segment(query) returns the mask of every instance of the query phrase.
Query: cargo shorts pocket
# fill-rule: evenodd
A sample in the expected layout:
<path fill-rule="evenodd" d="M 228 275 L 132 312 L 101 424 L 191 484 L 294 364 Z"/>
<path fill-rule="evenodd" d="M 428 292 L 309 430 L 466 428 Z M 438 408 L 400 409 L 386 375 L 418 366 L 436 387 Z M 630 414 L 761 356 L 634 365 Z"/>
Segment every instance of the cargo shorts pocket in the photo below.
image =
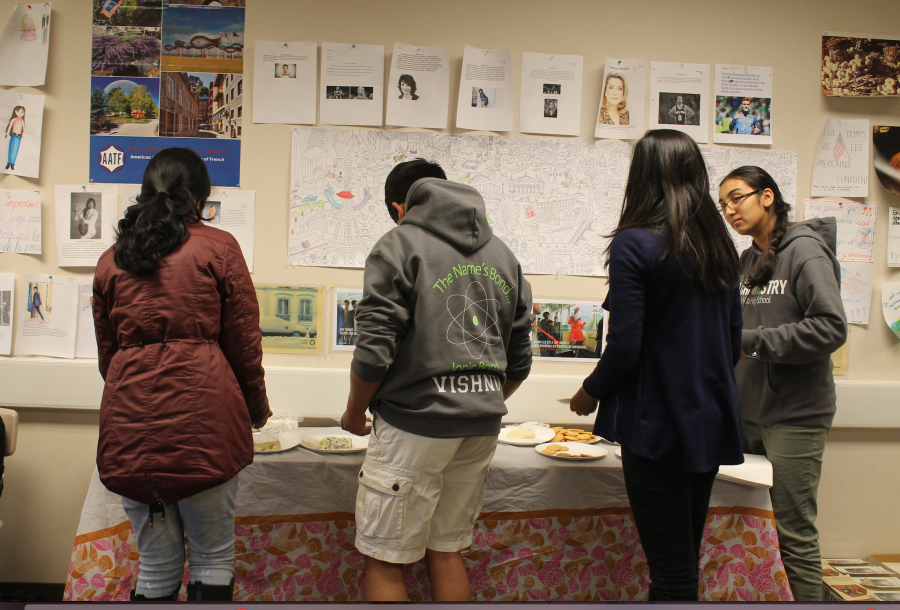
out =
<path fill-rule="evenodd" d="M 367 458 L 359 472 L 360 487 L 356 503 L 357 530 L 364 536 L 382 539 L 401 539 L 404 518 L 408 512 L 407 502 L 415 477 L 415 471 L 376 461 Z"/>

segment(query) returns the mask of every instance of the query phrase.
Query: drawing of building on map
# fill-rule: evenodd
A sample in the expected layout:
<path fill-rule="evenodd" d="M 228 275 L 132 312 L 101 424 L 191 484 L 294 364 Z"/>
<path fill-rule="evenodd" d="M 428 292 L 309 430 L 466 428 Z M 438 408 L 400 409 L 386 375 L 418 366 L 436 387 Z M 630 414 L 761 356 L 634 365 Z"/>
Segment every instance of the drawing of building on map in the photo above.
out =
<path fill-rule="evenodd" d="M 593 142 L 573 139 L 525 138 L 459 134 L 347 129 L 297 128 L 293 130 L 288 257 L 292 265 L 362 267 L 375 242 L 394 226 L 384 202 L 384 180 L 397 163 L 421 157 L 442 165 L 449 179 L 471 185 L 483 195 L 491 228 L 519 258 L 526 273 L 603 276 L 605 237 L 617 224 L 631 155 L 630 144 L 611 140 Z"/>
<path fill-rule="evenodd" d="M 788 217 L 793 220 L 797 202 L 797 153 L 788 151 L 778 151 L 733 147 L 711 147 L 701 146 L 700 150 L 706 162 L 710 180 L 710 189 L 714 201 L 718 201 L 719 185 L 728 173 L 737 168 L 747 165 L 754 165 L 765 169 L 773 178 L 778 185 L 784 200 L 793 207 Z M 740 235 L 726 222 L 729 233 L 739 253 L 752 245 L 752 237 Z"/>

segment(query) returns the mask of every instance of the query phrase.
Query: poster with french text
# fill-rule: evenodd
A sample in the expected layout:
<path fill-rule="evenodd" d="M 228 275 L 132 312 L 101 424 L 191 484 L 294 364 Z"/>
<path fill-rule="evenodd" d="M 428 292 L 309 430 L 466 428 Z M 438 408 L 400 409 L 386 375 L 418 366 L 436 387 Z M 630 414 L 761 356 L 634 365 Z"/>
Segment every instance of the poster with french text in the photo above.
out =
<path fill-rule="evenodd" d="M 868 325 L 874 277 L 874 266 L 862 263 L 841 263 L 841 296 L 848 324 Z"/>
<path fill-rule="evenodd" d="M 868 183 L 869 173 L 869 121 L 865 119 L 856 120 L 836 119 L 827 119 L 820 138 L 815 157 L 810 194 L 814 197 L 867 197 L 869 193 Z"/>
<path fill-rule="evenodd" d="M 457 109 L 456 127 L 473 130 L 507 132 L 513 130 L 513 90 L 512 59 L 510 49 L 488 50 L 465 46 Z"/>
<path fill-rule="evenodd" d="M 39 191 L 17 190 L 0 191 L 0 253 L 41 254 L 42 250 L 42 223 L 41 196 Z"/>
<path fill-rule="evenodd" d="M 57 265 L 61 267 L 76 266 L 85 266 L 94 267 L 102 254 L 115 243 L 115 229 L 118 219 L 118 185 L 56 185 L 55 193 Z"/>
<path fill-rule="evenodd" d="M 804 202 L 804 219 L 817 218 L 835 217 L 837 222 L 837 258 L 842 261 L 873 262 L 877 213 L 877 203 L 863 203 L 845 200 L 807 199 Z"/>
<path fill-rule="evenodd" d="M 900 208 L 889 207 L 888 224 L 888 236 L 887 263 L 888 267 L 900 267 Z"/>
<path fill-rule="evenodd" d="M 422 47 L 398 43 L 394 45 L 387 91 L 386 124 L 397 126 L 442 129 L 447 127 L 449 103 L 449 53 L 447 47 Z"/>
<path fill-rule="evenodd" d="M 606 57 L 604 65 L 604 74 L 601 92 L 601 100 L 594 135 L 598 138 L 617 139 L 621 140 L 638 139 L 644 134 L 644 109 L 646 66 L 645 59 L 620 59 Z"/>
<path fill-rule="evenodd" d="M 523 133 L 531 133 L 576 136 L 580 135 L 581 104 L 583 83 L 583 56 L 534 53 L 523 53 L 522 60 L 519 131 Z"/>
<path fill-rule="evenodd" d="M 727 65 L 717 64 L 715 78 L 715 108 L 713 142 L 728 144 L 772 144 L 772 104 L 773 68 Z"/>
<path fill-rule="evenodd" d="M 709 126 L 709 76 L 710 68 L 708 64 L 698 64 L 667 62 L 651 62 L 651 88 L 650 129 L 664 128 L 677 130 L 690 135 L 697 143 L 708 143 Z"/>

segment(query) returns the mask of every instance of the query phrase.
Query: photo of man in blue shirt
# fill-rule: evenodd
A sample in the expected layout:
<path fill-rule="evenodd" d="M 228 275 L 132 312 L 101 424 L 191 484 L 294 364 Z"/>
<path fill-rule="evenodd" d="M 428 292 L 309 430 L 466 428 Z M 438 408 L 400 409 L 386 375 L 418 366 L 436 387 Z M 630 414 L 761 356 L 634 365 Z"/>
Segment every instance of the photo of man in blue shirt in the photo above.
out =
<path fill-rule="evenodd" d="M 730 133 L 741 135 L 760 135 L 762 131 L 757 116 L 751 113 L 750 109 L 752 101 L 750 97 L 741 99 L 741 106 L 739 110 L 735 112 L 730 123 L 729 129 Z"/>

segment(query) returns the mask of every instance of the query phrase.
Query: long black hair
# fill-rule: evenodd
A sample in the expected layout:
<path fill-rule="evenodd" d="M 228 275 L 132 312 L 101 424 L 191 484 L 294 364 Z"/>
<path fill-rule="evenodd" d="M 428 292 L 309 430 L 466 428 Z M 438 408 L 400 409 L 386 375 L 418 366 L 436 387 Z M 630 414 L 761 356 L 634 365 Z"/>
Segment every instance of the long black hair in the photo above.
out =
<path fill-rule="evenodd" d="M 689 279 L 709 290 L 732 289 L 738 285 L 740 271 L 738 256 L 716 205 L 711 196 L 707 167 L 698 146 L 689 136 L 674 130 L 649 130 L 636 144 L 627 182 L 624 203 L 618 225 L 609 236 L 614 240 L 616 235 L 628 228 L 646 228 L 654 231 L 666 238 L 667 246 L 664 257 L 673 256 L 681 265 Z M 606 251 L 608 264 L 612 240 Z"/>
<path fill-rule="evenodd" d="M 766 170 L 756 166 L 742 166 L 730 172 L 721 182 L 720 186 L 730 179 L 740 179 L 753 191 L 771 190 L 774 198 L 773 204 L 768 209 L 768 221 L 773 223 L 772 231 L 769 237 L 769 246 L 758 259 L 743 283 L 749 290 L 768 284 L 774 273 L 776 261 L 776 250 L 789 226 L 789 214 L 791 207 L 784 199 L 776 182 Z"/>
<path fill-rule="evenodd" d="M 158 268 L 160 261 L 188 238 L 189 234 L 186 223 L 198 222 L 200 216 L 199 207 L 210 196 L 211 184 L 206 166 L 197 153 L 185 148 L 168 148 L 157 153 L 148 164 L 143 177 L 141 192 L 136 198 L 137 203 L 128 208 L 124 218 L 119 221 L 114 256 L 115 263 L 121 269 L 141 275 L 150 274 Z"/>

